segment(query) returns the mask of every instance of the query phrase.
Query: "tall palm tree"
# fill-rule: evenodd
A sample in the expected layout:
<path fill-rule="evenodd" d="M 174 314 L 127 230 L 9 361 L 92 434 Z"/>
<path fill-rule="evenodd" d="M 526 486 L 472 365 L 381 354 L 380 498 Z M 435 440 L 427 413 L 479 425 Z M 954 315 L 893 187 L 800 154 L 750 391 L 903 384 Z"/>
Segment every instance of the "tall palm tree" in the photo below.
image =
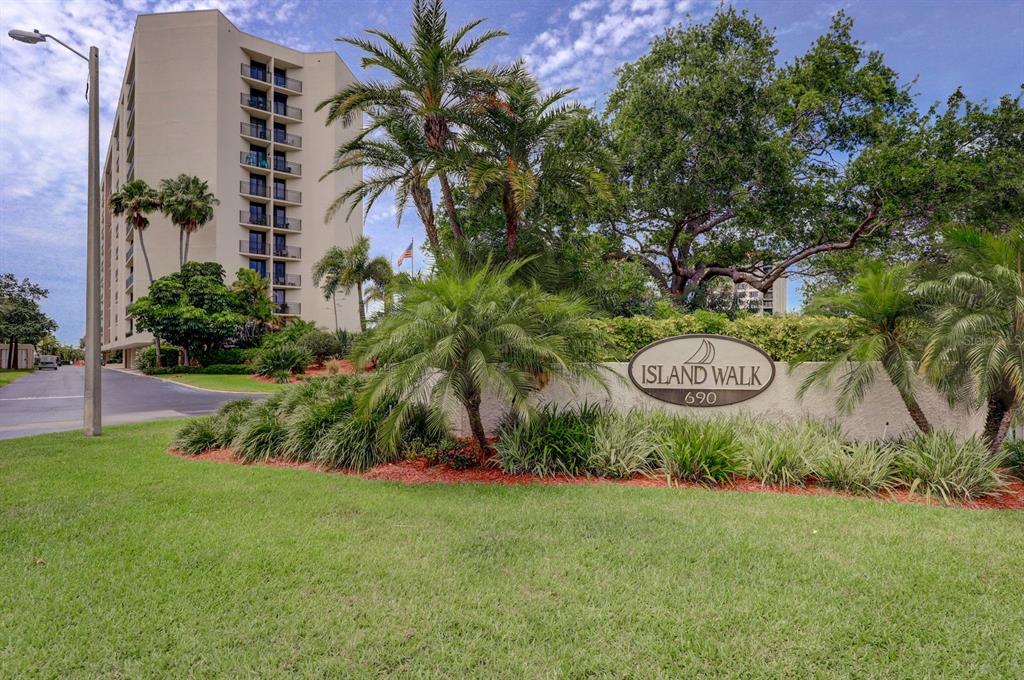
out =
<path fill-rule="evenodd" d="M 412 116 L 421 125 L 425 142 L 437 161 L 436 170 L 446 211 L 456 238 L 462 237 L 447 169 L 443 161 L 452 146 L 458 127 L 466 123 L 496 91 L 503 72 L 493 68 L 469 68 L 468 63 L 487 41 L 508 34 L 493 29 L 467 41 L 467 35 L 484 21 L 479 19 L 462 26 L 449 36 L 446 13 L 441 0 L 415 0 L 413 7 L 412 42 L 406 45 L 394 35 L 378 30 L 366 31 L 382 42 L 359 38 L 338 38 L 367 52 L 361 63 L 364 68 L 380 67 L 392 76 L 391 82 L 374 81 L 358 82 L 344 88 L 317 106 L 317 110 L 328 107 L 328 124 L 340 119 L 347 126 L 356 112 L 365 111 L 376 117 Z"/>
<path fill-rule="evenodd" d="M 337 246 L 330 248 L 320 260 L 315 263 L 312 272 L 314 284 L 320 287 L 326 298 L 334 300 L 336 330 L 338 330 L 336 295 L 340 289 L 347 293 L 355 287 L 357 295 L 360 329 L 365 330 L 366 324 L 365 309 L 364 284 L 369 282 L 382 287 L 387 285 L 392 275 L 390 263 L 386 258 L 380 256 L 369 258 L 370 242 L 366 236 L 360 236 L 350 248 L 345 249 Z"/>
<path fill-rule="evenodd" d="M 994 234 L 965 229 L 947 232 L 944 242 L 952 257 L 949 273 L 943 278 L 921 284 L 920 291 L 935 303 L 930 337 L 923 356 L 923 366 L 928 376 L 952 401 L 963 400 L 986 408 L 984 435 L 993 453 L 998 452 L 1008 432 L 1013 415 L 1024 406 L 1024 227 L 1014 226 L 1007 233 Z"/>
<path fill-rule="evenodd" d="M 144 231 L 150 224 L 147 215 L 162 208 L 160 193 L 146 183 L 143 179 L 135 179 L 124 184 L 108 198 L 113 215 L 124 215 L 132 227 L 137 238 L 146 267 L 149 284 L 153 284 L 154 278 L 144 241 Z M 158 335 L 154 335 L 156 355 L 156 366 L 161 368 L 161 340 Z"/>
<path fill-rule="evenodd" d="M 431 152 L 418 125 L 409 117 L 390 117 L 378 121 L 369 129 L 343 145 L 336 152 L 334 164 L 323 176 L 355 168 L 371 168 L 373 173 L 369 178 L 365 177 L 340 195 L 329 207 L 326 216 L 328 220 L 346 203 L 350 205 L 347 216 L 366 202 L 367 213 L 386 190 L 394 190 L 397 220 L 400 225 L 405 207 L 411 199 L 423 224 L 431 250 L 437 257 L 441 251 L 435 222 L 432 197 L 429 182 L 431 175 Z"/>
<path fill-rule="evenodd" d="M 858 330 L 849 348 L 810 373 L 801 385 L 798 393 L 801 398 L 815 384 L 831 384 L 836 372 L 843 371 L 836 402 L 839 409 L 848 413 L 861 402 L 876 376 L 876 364 L 880 364 L 900 395 L 913 422 L 924 433 L 930 432 L 931 427 L 915 396 L 917 374 L 914 356 L 920 329 L 915 322 L 920 318 L 921 305 L 912 293 L 910 268 L 904 267 L 890 267 L 878 261 L 864 267 L 855 279 L 851 290 L 817 298 L 808 308 L 809 313 L 822 308 L 842 313 L 853 320 Z"/>
<path fill-rule="evenodd" d="M 219 200 L 210 192 L 207 181 L 195 176 L 181 174 L 174 178 L 161 180 L 160 188 L 161 210 L 179 229 L 179 265 L 183 266 L 187 261 L 190 235 L 213 219 L 215 206 L 219 204 Z"/>
<path fill-rule="evenodd" d="M 506 245 L 509 257 L 515 254 L 517 233 L 541 192 L 607 197 L 611 194 L 610 182 L 597 163 L 598 150 L 569 147 L 563 144 L 568 127 L 586 113 L 586 109 L 574 103 L 560 103 L 574 90 L 558 90 L 542 96 L 538 82 L 518 63 L 503 87 L 506 98 L 504 105 L 488 107 L 475 118 L 466 145 L 473 154 L 467 172 L 470 192 L 477 196 L 494 187 L 500 191 L 506 226 Z"/>
<path fill-rule="evenodd" d="M 528 417 L 532 411 L 527 399 L 541 388 L 549 377 L 560 376 L 572 382 L 583 378 L 604 382 L 593 359 L 597 341 L 586 321 L 590 309 L 581 298 L 545 293 L 535 286 L 515 285 L 514 276 L 524 261 L 498 267 L 489 262 L 475 270 L 447 261 L 438 261 L 436 274 L 428 279 L 413 279 L 403 287 L 392 311 L 373 330 L 357 339 L 354 357 L 357 366 L 374 357 L 385 370 L 374 371 L 364 392 L 362 408 L 373 409 L 382 399 L 397 398 L 399 405 L 382 425 L 381 436 L 386 443 L 396 442 L 415 405 L 426 400 L 435 429 L 447 429 L 446 415 L 452 405 L 464 408 L 474 438 L 483 451 L 488 445 L 479 408 L 485 393 L 502 399 L 514 412 Z"/>

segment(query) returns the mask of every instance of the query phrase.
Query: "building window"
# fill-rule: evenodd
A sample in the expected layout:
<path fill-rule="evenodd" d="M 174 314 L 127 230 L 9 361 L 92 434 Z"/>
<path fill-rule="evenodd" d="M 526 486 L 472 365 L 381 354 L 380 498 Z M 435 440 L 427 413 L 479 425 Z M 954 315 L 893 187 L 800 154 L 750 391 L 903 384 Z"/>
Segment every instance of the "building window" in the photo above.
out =
<path fill-rule="evenodd" d="M 254 260 L 250 259 L 248 264 L 249 268 L 257 272 L 262 278 L 266 278 L 267 273 L 266 270 L 266 262 L 262 260 Z"/>

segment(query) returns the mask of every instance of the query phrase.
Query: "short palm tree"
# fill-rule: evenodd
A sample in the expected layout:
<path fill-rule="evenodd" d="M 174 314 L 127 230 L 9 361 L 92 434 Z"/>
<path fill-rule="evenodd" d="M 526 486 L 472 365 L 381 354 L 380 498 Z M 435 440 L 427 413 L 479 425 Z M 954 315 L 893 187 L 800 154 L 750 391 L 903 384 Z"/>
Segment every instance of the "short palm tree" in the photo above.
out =
<path fill-rule="evenodd" d="M 153 283 L 153 275 L 144 241 L 144 231 L 150 224 L 147 215 L 161 208 L 160 194 L 141 179 L 135 179 L 124 184 L 108 198 L 113 215 L 125 216 L 136 234 L 145 263 L 149 282 Z"/>
<path fill-rule="evenodd" d="M 386 190 L 394 190 L 397 220 L 400 225 L 406 204 L 412 201 L 423 224 L 431 250 L 437 256 L 441 251 L 435 222 L 432 196 L 429 184 L 431 173 L 431 153 L 423 137 L 422 130 L 408 116 L 378 121 L 363 133 L 343 145 L 337 150 L 334 164 L 324 175 L 360 168 L 370 168 L 373 174 L 358 181 L 338 197 L 328 208 L 327 217 L 328 221 L 344 204 L 349 204 L 348 217 L 365 202 L 365 209 L 368 213 L 376 201 Z"/>
<path fill-rule="evenodd" d="M 336 295 L 339 290 L 349 293 L 355 287 L 357 294 L 360 329 L 364 331 L 366 325 L 364 291 L 364 284 L 371 282 L 379 286 L 385 286 L 393 274 L 388 260 L 381 256 L 369 258 L 370 242 L 366 236 L 360 236 L 351 248 L 331 247 L 321 259 L 315 263 L 312 272 L 314 284 L 320 287 L 326 298 L 334 301 L 336 330 L 338 330 Z"/>
<path fill-rule="evenodd" d="M 446 12 L 441 0 L 415 0 L 413 6 L 412 43 L 406 44 L 393 35 L 379 30 L 366 31 L 382 42 L 359 38 L 338 38 L 368 53 L 361 61 L 363 68 L 379 67 L 391 75 L 391 82 L 371 81 L 357 82 L 344 88 L 318 105 L 317 110 L 327 107 L 329 124 L 340 119 L 347 126 L 356 112 L 368 112 L 374 117 L 390 118 L 410 116 L 420 124 L 426 144 L 438 161 L 444 158 L 453 144 L 457 128 L 476 113 L 489 94 L 493 94 L 501 77 L 499 69 L 471 68 L 467 64 L 488 41 L 507 33 L 493 29 L 467 41 L 468 34 L 482 23 L 482 19 L 470 22 L 449 35 Z M 462 236 L 447 170 L 439 162 L 437 174 L 446 211 L 456 237 Z"/>
<path fill-rule="evenodd" d="M 890 267 L 878 261 L 865 266 L 853 281 L 851 290 L 818 298 L 809 307 L 808 311 L 824 308 L 844 314 L 854 321 L 858 330 L 849 348 L 810 373 L 800 387 L 799 394 L 802 398 L 810 388 L 817 384 L 830 385 L 837 373 L 842 372 L 836 403 L 840 410 L 848 413 L 863 400 L 877 373 L 876 366 L 880 365 L 900 395 L 912 420 L 922 432 L 929 432 L 931 427 L 915 396 L 917 374 L 915 356 L 919 326 L 914 322 L 920 318 L 921 305 L 912 292 L 910 268 L 900 266 Z"/>
<path fill-rule="evenodd" d="M 953 401 L 965 401 L 986 408 L 984 436 L 992 452 L 998 452 L 1008 432 L 1013 415 L 1024 405 L 1024 227 L 1016 226 L 1001 235 L 964 229 L 948 232 L 943 242 L 951 255 L 950 269 L 944 277 L 920 285 L 920 292 L 935 304 L 929 340 L 925 349 L 922 363 L 928 377 Z"/>
<path fill-rule="evenodd" d="M 179 263 L 182 267 L 187 261 L 190 235 L 213 219 L 215 206 L 219 204 L 219 200 L 210 192 L 207 181 L 195 176 L 181 174 L 176 177 L 162 180 L 160 187 L 161 210 L 179 229 Z"/>
<path fill-rule="evenodd" d="M 538 82 L 519 63 L 503 85 L 506 100 L 503 106 L 491 106 L 474 117 L 465 145 L 471 153 L 467 174 L 469 191 L 476 197 L 493 188 L 500 190 L 506 226 L 506 247 L 510 257 L 515 254 L 517 234 L 540 193 L 611 198 L 610 180 L 601 172 L 597 159 L 600 150 L 569 147 L 562 143 L 569 126 L 581 116 L 586 116 L 586 109 L 576 104 L 562 102 L 573 90 L 558 90 L 542 96 Z"/>
<path fill-rule="evenodd" d="M 231 287 L 232 291 L 238 296 L 241 307 L 239 311 L 251 319 L 261 322 L 269 321 L 274 313 L 269 294 L 269 281 L 254 269 L 243 267 L 237 271 L 236 278 Z"/>
<path fill-rule="evenodd" d="M 402 288 L 390 314 L 386 314 L 378 326 L 357 341 L 354 357 L 358 366 L 375 357 L 379 368 L 371 376 L 364 394 L 364 408 L 371 409 L 383 399 L 397 398 L 399 405 L 381 427 L 384 442 L 396 442 L 415 405 L 427 401 L 434 428 L 447 429 L 447 415 L 452 407 L 464 408 L 473 436 L 483 451 L 488 446 L 480 410 L 482 398 L 489 394 L 502 400 L 518 415 L 529 418 L 531 408 L 528 399 L 551 377 L 561 377 L 571 382 L 586 378 L 604 382 L 594 358 L 597 342 L 591 328 L 584 322 L 590 310 L 582 298 L 546 293 L 535 286 L 519 286 L 512 281 L 524 261 L 498 267 L 489 262 L 472 270 L 448 261 L 439 261 L 435 275 L 425 280 L 413 279 Z"/>

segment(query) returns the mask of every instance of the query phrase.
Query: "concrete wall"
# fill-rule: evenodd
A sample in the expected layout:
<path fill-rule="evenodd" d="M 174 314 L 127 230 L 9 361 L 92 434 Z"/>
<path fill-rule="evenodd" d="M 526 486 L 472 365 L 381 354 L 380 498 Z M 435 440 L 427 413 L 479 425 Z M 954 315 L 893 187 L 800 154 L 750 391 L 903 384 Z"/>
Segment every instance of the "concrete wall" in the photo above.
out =
<path fill-rule="evenodd" d="M 675 405 L 657 400 L 641 392 L 627 377 L 627 362 L 605 363 L 608 369 L 607 392 L 598 385 L 578 385 L 575 394 L 567 386 L 554 383 L 545 388 L 537 398 L 540 403 L 564 404 L 582 401 L 605 404 L 620 412 L 626 412 L 632 409 L 660 409 L 667 412 L 703 417 L 712 417 L 739 414 L 753 414 L 772 420 L 783 421 L 807 417 L 837 420 L 849 436 L 858 439 L 888 438 L 916 430 L 897 391 L 881 371 L 862 404 L 849 415 L 840 414 L 835 407 L 835 392 L 815 388 L 801 401 L 796 394 L 804 378 L 820 364 L 810 363 L 804 364 L 791 371 L 787 363 L 776 363 L 776 376 L 772 384 L 760 395 L 738 404 L 708 408 L 695 408 Z M 943 397 L 928 385 L 922 385 L 918 393 L 919 402 L 934 427 L 954 431 L 964 437 L 981 433 L 984 416 L 983 412 L 950 408 Z M 496 425 L 505 409 L 503 405 L 492 399 L 486 399 L 483 408 L 484 423 L 490 429 Z M 464 434 L 469 435 L 468 423 L 464 413 L 453 414 L 452 423 Z"/>

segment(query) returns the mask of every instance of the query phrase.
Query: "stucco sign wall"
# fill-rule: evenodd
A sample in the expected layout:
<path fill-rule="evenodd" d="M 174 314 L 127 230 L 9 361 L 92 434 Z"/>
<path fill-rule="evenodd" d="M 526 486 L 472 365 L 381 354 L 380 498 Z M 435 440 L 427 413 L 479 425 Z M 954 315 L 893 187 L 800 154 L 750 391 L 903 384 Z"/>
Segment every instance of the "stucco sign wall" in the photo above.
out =
<path fill-rule="evenodd" d="M 769 387 L 775 377 L 775 365 L 766 353 L 754 345 L 738 339 L 717 335 L 695 334 L 672 337 L 655 342 L 640 350 L 628 364 L 628 375 L 634 385 L 644 393 L 661 401 L 692 407 L 713 407 L 734 404 L 753 398 Z"/>

